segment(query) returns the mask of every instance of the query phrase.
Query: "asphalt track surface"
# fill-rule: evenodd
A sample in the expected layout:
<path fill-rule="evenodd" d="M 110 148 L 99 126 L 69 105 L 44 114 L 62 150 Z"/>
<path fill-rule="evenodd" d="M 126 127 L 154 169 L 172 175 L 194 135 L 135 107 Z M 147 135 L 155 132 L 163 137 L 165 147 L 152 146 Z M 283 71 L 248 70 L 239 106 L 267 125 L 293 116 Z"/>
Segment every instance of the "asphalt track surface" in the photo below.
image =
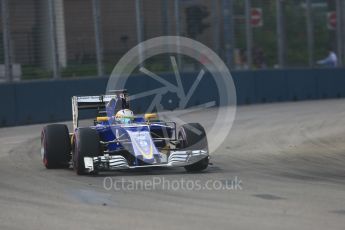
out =
<path fill-rule="evenodd" d="M 233 128 L 225 142 L 212 156 L 212 164 L 205 173 L 188 174 L 182 169 L 141 170 L 132 172 L 118 172 L 96 176 L 77 176 L 71 169 L 48 170 L 43 167 L 40 158 L 40 131 L 43 125 L 26 126 L 0 129 L 0 230 L 23 229 L 158 229 L 323 229 L 344 229 L 345 223 L 345 100 L 326 100 L 319 101 L 257 105 L 239 107 Z M 105 189 L 103 183 L 106 177 L 121 185 L 127 185 L 134 181 L 149 181 L 156 178 L 172 181 L 180 179 L 198 181 L 203 185 L 208 181 L 220 181 L 223 185 L 229 182 L 240 182 L 241 188 L 210 190 L 167 189 L 160 185 L 152 189 L 139 189 L 132 191 L 122 189 Z M 207 119 L 207 112 L 200 115 L 203 119 Z"/>

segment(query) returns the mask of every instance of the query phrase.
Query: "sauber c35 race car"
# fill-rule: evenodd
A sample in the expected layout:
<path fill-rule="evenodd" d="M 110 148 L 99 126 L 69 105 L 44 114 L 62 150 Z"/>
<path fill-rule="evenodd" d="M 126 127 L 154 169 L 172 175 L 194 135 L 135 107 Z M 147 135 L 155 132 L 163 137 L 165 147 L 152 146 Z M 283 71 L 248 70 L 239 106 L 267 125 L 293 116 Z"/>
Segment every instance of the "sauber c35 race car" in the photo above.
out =
<path fill-rule="evenodd" d="M 69 133 L 67 126 L 63 124 L 52 124 L 44 127 L 41 134 L 41 154 L 43 163 L 47 169 L 69 167 L 73 168 L 78 175 L 87 174 L 95 174 L 102 171 L 129 169 L 148 167 L 184 167 L 187 171 L 194 172 L 201 171 L 207 168 L 209 163 L 209 156 L 207 138 L 204 128 L 198 123 L 190 123 L 182 125 L 178 131 L 175 122 L 159 120 L 157 114 L 147 114 L 135 117 L 129 109 L 129 98 L 126 90 L 115 90 L 111 95 L 91 96 L 72 96 L 73 132 Z M 79 127 L 79 110 L 95 109 L 98 115 L 90 127 Z"/>

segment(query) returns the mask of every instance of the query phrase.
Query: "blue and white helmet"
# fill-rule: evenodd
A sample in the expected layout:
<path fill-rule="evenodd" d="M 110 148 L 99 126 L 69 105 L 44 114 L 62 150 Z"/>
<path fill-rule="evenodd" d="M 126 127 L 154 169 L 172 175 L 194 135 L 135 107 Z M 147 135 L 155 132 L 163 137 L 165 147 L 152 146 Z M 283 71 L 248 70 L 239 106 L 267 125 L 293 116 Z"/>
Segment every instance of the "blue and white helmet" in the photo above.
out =
<path fill-rule="evenodd" d="M 128 109 L 123 109 L 121 110 L 120 110 L 116 113 L 115 118 L 118 122 L 125 124 L 131 123 L 134 119 L 134 115 L 132 111 Z"/>

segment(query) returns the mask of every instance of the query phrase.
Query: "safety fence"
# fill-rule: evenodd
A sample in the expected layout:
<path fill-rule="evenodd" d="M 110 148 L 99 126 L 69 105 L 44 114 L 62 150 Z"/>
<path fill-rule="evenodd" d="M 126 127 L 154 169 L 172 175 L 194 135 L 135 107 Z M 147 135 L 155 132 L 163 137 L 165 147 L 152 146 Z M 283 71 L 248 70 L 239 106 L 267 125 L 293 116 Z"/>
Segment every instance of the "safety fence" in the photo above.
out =
<path fill-rule="evenodd" d="M 341 0 L 175 0 L 1 0 L 0 49 L 0 82 L 33 79 L 66 78 L 85 76 L 105 76 L 109 74 L 116 63 L 128 50 L 142 41 L 158 36 L 171 35 L 184 36 L 197 40 L 214 50 L 231 69 L 260 69 L 314 67 L 317 61 L 327 56 L 329 49 L 333 49 L 338 56 L 338 64 L 342 66 L 345 52 L 345 1 Z M 160 57 L 147 61 L 147 68 L 156 72 L 167 72 L 171 71 Z M 189 68 L 188 60 L 181 58 L 183 71 Z"/>

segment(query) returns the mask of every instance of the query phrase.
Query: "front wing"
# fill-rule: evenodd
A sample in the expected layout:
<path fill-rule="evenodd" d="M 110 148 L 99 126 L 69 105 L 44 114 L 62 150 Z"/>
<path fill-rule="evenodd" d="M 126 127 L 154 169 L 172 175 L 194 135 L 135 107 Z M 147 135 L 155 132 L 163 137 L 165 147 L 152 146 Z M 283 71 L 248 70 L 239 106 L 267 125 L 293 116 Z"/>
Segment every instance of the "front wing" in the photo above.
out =
<path fill-rule="evenodd" d="M 86 171 L 91 172 L 97 170 L 105 171 L 112 170 L 129 169 L 149 167 L 178 167 L 190 165 L 195 163 L 209 156 L 208 151 L 202 150 L 181 150 L 177 151 L 171 151 L 170 154 L 165 163 L 161 163 L 145 165 L 135 166 L 130 166 L 127 161 L 123 156 L 119 155 L 107 155 L 96 157 L 84 157 L 84 163 Z"/>

